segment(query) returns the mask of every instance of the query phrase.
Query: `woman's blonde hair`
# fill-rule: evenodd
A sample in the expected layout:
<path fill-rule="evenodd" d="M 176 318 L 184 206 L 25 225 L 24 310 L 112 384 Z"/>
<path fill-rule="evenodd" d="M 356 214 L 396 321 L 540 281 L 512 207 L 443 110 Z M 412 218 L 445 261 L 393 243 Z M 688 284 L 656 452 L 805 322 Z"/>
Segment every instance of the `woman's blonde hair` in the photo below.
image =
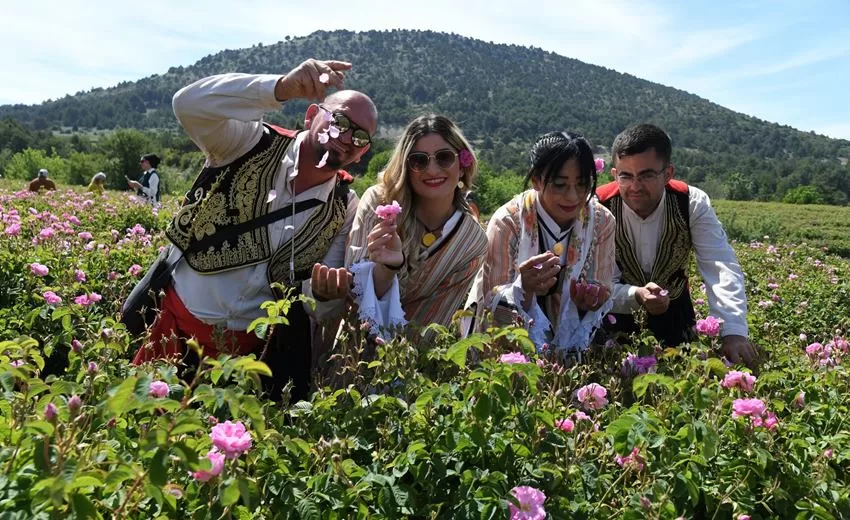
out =
<path fill-rule="evenodd" d="M 471 189 L 478 172 L 478 163 L 471 146 L 458 127 L 449 119 L 440 115 L 430 114 L 418 117 L 409 123 L 398 142 L 382 176 L 379 193 L 383 204 L 388 204 L 395 200 L 402 206 L 402 211 L 397 219 L 398 231 L 403 243 L 403 250 L 407 260 L 407 271 L 414 271 L 418 264 L 420 242 L 421 236 L 426 230 L 416 217 L 413 205 L 414 195 L 409 178 L 407 159 L 419 139 L 430 134 L 439 134 L 459 155 L 462 150 L 468 151 L 472 162 L 465 167 L 460 167 L 463 188 L 456 187 L 454 193 L 454 206 L 472 216 L 472 211 L 466 199 L 466 192 Z"/>

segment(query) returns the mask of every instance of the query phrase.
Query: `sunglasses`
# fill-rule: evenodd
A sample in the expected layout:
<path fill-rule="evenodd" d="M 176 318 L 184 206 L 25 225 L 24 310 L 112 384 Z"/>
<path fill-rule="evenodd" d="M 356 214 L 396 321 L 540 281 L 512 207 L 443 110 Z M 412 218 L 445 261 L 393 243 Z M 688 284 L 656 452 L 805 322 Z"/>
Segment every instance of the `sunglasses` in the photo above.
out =
<path fill-rule="evenodd" d="M 458 155 L 456 152 L 448 149 L 440 149 L 432 155 L 424 152 L 413 152 L 408 155 L 407 160 L 407 164 L 410 169 L 415 172 L 422 172 L 427 170 L 432 158 L 436 162 L 437 166 L 443 169 L 447 169 L 454 165 Z"/>
<path fill-rule="evenodd" d="M 318 105 L 321 109 L 331 113 L 333 124 L 342 133 L 352 131 L 351 141 L 354 146 L 361 148 L 371 144 L 371 137 L 367 131 L 356 125 L 344 114 L 338 111 L 331 111 L 322 105 Z"/>

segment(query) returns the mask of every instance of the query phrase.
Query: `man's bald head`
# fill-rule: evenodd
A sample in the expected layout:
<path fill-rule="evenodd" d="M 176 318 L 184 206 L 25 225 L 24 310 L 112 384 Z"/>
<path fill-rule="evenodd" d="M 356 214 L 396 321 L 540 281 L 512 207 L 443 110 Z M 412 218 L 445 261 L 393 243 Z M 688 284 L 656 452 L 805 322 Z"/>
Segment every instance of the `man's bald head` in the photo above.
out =
<path fill-rule="evenodd" d="M 333 93 L 325 98 L 322 104 L 330 110 L 339 110 L 347 114 L 354 123 L 364 129 L 372 136 L 376 132 L 377 128 L 378 111 L 373 101 L 366 95 L 361 92 L 353 90 L 342 90 Z"/>

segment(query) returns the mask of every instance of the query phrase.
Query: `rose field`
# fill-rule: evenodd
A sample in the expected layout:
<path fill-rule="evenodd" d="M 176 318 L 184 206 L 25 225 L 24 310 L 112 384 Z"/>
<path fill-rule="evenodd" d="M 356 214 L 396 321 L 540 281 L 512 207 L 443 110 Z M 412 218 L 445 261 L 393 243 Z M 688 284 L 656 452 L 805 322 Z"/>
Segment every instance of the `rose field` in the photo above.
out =
<path fill-rule="evenodd" d="M 734 244 L 747 277 L 750 335 L 764 353 L 759 373 L 727 364 L 713 352 L 720 341 L 696 272 L 690 286 L 701 321 L 699 342 L 662 350 L 650 336 L 617 339 L 595 348 L 581 365 L 563 366 L 536 352 L 522 327 L 496 329 L 458 341 L 451 330 L 438 329 L 436 341 L 420 341 L 421 330 L 381 341 L 373 358 L 362 361 L 363 348 L 349 348 L 335 357 L 334 370 L 309 401 L 287 406 L 265 400 L 256 388 L 269 367 L 252 356 L 208 358 L 182 381 L 175 366 L 164 363 L 136 367 L 128 363 L 141 338 L 130 338 L 117 319 L 121 303 L 156 256 L 176 202 L 172 198 L 158 213 L 126 193 L 112 192 L 99 196 L 65 189 L 41 195 L 0 189 L 0 519 L 130 518 L 339 518 L 563 519 L 572 518 L 850 518 L 850 425 L 849 418 L 850 264 L 843 258 L 804 243 L 740 242 Z M 290 302 L 267 303 L 268 317 L 255 325 L 266 336 Z M 357 323 L 342 333 L 350 340 L 362 340 Z"/>

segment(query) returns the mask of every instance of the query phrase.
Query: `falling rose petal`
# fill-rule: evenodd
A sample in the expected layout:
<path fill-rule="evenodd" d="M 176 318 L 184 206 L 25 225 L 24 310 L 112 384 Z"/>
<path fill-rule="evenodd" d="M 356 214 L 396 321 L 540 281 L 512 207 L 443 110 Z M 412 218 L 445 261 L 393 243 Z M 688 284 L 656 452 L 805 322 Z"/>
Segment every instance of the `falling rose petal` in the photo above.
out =
<path fill-rule="evenodd" d="M 325 144 L 329 141 L 329 136 L 327 131 L 324 131 L 317 134 L 318 138 L 318 140 L 321 144 Z"/>
<path fill-rule="evenodd" d="M 330 153 L 326 151 L 322 157 L 320 161 L 316 166 L 318 168 L 323 168 L 326 164 L 329 154 Z"/>
<path fill-rule="evenodd" d="M 543 267 L 543 265 L 541 264 L 537 264 L 532 267 L 537 270 L 541 270 Z"/>
<path fill-rule="evenodd" d="M 327 131 L 330 137 L 335 139 L 339 137 L 340 132 L 339 128 L 335 127 L 334 125 L 330 125 Z"/>
<path fill-rule="evenodd" d="M 326 73 L 321 73 L 319 77 L 319 82 L 323 84 L 327 84 L 329 81 L 329 75 Z"/>
<path fill-rule="evenodd" d="M 326 110 L 321 111 L 323 112 L 323 118 L 325 122 L 329 122 L 333 121 L 333 117 L 332 113 Z"/>
<path fill-rule="evenodd" d="M 267 198 L 266 203 L 269 203 L 276 199 L 277 195 L 275 189 L 271 189 L 268 194 Z"/>
<path fill-rule="evenodd" d="M 666 290 L 661 290 L 659 293 L 660 296 L 664 297 L 668 296 L 669 292 Z"/>

